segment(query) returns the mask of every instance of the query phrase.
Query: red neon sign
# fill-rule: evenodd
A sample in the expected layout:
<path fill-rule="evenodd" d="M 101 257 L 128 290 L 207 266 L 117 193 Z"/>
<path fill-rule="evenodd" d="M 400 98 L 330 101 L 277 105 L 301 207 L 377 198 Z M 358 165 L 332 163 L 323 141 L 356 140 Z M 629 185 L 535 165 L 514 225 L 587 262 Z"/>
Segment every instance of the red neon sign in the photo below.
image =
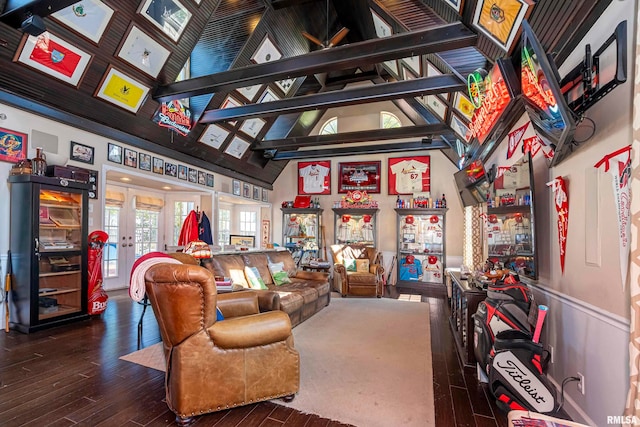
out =
<path fill-rule="evenodd" d="M 476 108 L 467 134 L 468 139 L 476 137 L 482 145 L 490 133 L 499 120 L 512 99 L 506 83 L 498 65 L 499 64 L 495 64 L 490 73 L 485 77 L 484 86 L 484 98 L 480 107 Z"/>

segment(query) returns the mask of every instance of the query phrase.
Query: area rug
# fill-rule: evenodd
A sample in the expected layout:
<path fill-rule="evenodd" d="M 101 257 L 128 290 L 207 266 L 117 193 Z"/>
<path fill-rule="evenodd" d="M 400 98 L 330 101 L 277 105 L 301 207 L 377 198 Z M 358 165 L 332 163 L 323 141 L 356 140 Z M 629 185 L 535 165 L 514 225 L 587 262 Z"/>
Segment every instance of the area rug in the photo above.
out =
<path fill-rule="evenodd" d="M 295 345 L 301 356 L 301 387 L 296 397 L 290 404 L 277 399 L 272 402 L 359 427 L 396 426 L 435 426 L 432 364 L 430 342 L 429 307 L 427 303 L 367 298 L 333 298 L 329 306 L 293 329 Z M 161 344 L 157 344 L 120 358 L 159 370 L 165 370 Z"/>

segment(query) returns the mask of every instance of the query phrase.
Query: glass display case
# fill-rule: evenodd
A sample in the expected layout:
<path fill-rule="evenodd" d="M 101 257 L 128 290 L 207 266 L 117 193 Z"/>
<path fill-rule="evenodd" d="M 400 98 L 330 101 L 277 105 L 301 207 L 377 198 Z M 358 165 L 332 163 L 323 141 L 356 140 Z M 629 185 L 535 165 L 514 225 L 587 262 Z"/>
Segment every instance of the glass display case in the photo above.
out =
<path fill-rule="evenodd" d="M 367 209 L 333 208 L 334 214 L 334 242 L 337 244 L 360 244 L 366 246 L 377 247 L 377 222 L 376 218 L 378 209 Z"/>
<path fill-rule="evenodd" d="M 447 209 L 400 209 L 395 209 L 397 216 L 397 286 L 405 286 L 435 284 L 444 284 L 444 275 L 446 251 L 445 226 L 445 216 Z"/>
<path fill-rule="evenodd" d="M 22 332 L 30 332 L 58 324 L 87 317 L 87 228 L 88 184 L 57 178 L 23 175 L 9 177 L 11 185 L 11 258 L 13 270 L 14 309 L 11 314 L 11 326 Z"/>
<path fill-rule="evenodd" d="M 323 254 L 323 244 L 321 219 L 323 210 L 314 208 L 281 208 L 283 215 L 283 220 L 282 224 L 283 234 L 282 244 L 292 253 L 294 260 L 299 267 L 309 267 L 310 262 L 319 259 Z"/>

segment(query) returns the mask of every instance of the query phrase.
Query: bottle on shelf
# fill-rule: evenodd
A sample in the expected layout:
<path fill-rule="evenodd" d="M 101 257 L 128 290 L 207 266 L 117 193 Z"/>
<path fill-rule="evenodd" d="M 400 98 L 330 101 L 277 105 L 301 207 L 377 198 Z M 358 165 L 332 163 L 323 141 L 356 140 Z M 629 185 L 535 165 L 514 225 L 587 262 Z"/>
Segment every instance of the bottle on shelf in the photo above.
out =
<path fill-rule="evenodd" d="M 396 208 L 399 208 L 403 207 L 401 205 L 401 201 L 399 196 L 398 194 L 396 201 Z"/>
<path fill-rule="evenodd" d="M 34 159 L 32 159 L 32 174 L 37 175 L 44 176 L 47 168 L 46 157 L 41 147 L 36 147 L 36 155 Z"/>
<path fill-rule="evenodd" d="M 441 201 L 441 206 L 439 207 L 444 208 L 448 207 L 446 205 L 446 201 L 445 194 L 443 193 Z"/>

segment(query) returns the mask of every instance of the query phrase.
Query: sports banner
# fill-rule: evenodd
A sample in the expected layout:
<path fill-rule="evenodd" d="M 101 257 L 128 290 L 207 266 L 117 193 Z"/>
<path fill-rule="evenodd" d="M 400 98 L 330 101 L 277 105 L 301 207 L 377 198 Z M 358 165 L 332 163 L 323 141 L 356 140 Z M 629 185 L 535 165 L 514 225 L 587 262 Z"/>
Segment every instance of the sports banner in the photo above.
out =
<path fill-rule="evenodd" d="M 554 202 L 557 214 L 558 238 L 560 253 L 560 261 L 562 273 L 564 272 L 566 244 L 568 225 L 568 215 L 569 213 L 568 196 L 564 179 L 560 175 L 553 180 L 545 184 L 553 189 L 554 195 Z"/>
<path fill-rule="evenodd" d="M 629 257 L 630 234 L 631 230 L 630 213 L 630 192 L 631 164 L 631 146 L 629 145 L 604 156 L 601 160 L 594 165 L 595 168 L 600 168 L 604 166 L 604 172 L 608 172 L 612 174 L 613 178 L 613 185 L 618 219 L 620 263 L 621 275 L 623 290 L 626 282 Z"/>
<path fill-rule="evenodd" d="M 527 122 L 522 126 L 514 130 L 508 134 L 508 149 L 506 157 L 509 160 L 513 155 L 520 143 L 530 122 Z"/>

